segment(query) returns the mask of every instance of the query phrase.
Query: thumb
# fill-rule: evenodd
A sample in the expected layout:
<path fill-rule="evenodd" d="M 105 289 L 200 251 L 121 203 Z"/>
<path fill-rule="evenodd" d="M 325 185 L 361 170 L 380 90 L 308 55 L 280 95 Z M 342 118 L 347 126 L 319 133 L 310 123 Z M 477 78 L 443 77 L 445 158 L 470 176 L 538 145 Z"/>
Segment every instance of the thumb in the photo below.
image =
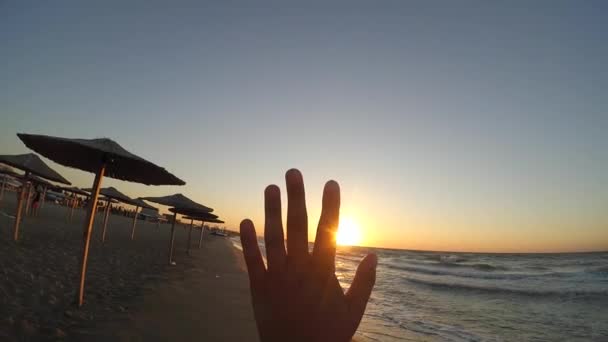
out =
<path fill-rule="evenodd" d="M 368 254 L 362 261 L 358 267 L 353 282 L 346 295 L 347 302 L 349 303 L 349 310 L 357 328 L 363 315 L 368 301 L 375 283 L 376 276 L 377 256 L 374 254 Z"/>

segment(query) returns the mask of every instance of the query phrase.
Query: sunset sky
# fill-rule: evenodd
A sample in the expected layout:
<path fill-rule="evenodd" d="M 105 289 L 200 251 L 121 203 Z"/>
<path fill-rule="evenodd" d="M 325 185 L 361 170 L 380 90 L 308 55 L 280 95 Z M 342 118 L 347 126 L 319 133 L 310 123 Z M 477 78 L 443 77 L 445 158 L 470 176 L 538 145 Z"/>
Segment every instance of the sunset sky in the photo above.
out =
<path fill-rule="evenodd" d="M 113 1 L 84 5 L 79 1 L 2 1 L 0 11 L 0 155 L 29 152 L 15 134 L 21 132 L 81 138 L 110 137 L 135 154 L 163 166 L 187 182 L 185 187 L 153 187 L 107 179 L 103 186 L 114 186 L 132 197 L 181 193 L 214 208 L 232 230 L 247 216 L 263 231 L 263 188 L 273 182 L 284 188 L 283 172 L 294 166 L 302 170 L 307 187 L 311 239 L 316 227 L 323 183 L 334 178 L 341 184 L 343 213 L 361 226 L 363 245 L 426 250 L 521 252 L 608 250 L 608 7 L 604 1 L 509 1 L 501 3 L 478 1 L 410 1 L 284 2 L 218 2 L 206 5 L 193 2 Z M 76 185 L 90 187 L 94 175 L 48 163 Z"/>

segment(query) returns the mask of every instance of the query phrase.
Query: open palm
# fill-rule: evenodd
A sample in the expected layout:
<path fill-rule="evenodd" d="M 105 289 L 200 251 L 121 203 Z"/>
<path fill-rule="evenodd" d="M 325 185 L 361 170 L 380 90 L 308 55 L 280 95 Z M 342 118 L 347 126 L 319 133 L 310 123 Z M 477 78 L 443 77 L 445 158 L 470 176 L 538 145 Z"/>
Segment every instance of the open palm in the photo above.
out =
<path fill-rule="evenodd" d="M 321 215 L 318 226 L 313 253 L 308 252 L 308 223 L 302 174 L 293 168 L 286 173 L 286 180 L 288 200 L 287 221 L 287 250 L 285 246 L 281 210 L 280 189 L 272 184 L 265 189 L 265 224 L 264 233 L 268 267 L 265 267 L 258 245 L 254 224 L 249 220 L 242 221 L 240 229 L 243 251 L 249 275 L 254 312 L 260 336 L 262 342 L 275 341 L 329 341 L 334 342 L 349 341 L 357 330 L 375 282 L 377 258 L 372 254 L 365 257 L 359 266 L 350 289 L 345 294 L 335 275 L 335 257 L 336 247 L 335 236 L 339 221 L 340 193 L 339 185 L 334 181 L 327 182 L 324 189 Z"/>

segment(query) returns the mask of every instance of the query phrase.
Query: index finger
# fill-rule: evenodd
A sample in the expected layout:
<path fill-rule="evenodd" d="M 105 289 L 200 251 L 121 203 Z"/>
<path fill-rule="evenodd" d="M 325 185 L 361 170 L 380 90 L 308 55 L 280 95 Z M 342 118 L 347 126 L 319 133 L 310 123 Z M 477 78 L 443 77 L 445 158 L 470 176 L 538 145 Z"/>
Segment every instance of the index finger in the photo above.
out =
<path fill-rule="evenodd" d="M 334 181 L 330 181 L 326 183 L 323 194 L 322 207 L 322 211 L 317 230 L 316 238 L 313 253 L 313 261 L 319 266 L 321 271 L 333 272 L 335 268 L 336 238 L 336 232 L 338 227 L 340 204 L 340 189 L 338 183 Z"/>

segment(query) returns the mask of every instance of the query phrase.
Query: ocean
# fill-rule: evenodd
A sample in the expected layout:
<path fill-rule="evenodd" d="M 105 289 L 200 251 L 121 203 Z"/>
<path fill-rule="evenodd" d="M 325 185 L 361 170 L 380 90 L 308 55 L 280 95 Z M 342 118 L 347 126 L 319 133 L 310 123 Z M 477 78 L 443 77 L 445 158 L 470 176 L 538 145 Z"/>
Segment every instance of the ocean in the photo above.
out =
<path fill-rule="evenodd" d="M 376 285 L 356 337 L 358 341 L 608 341 L 608 253 L 528 254 L 494 254 L 429 252 L 356 247 L 339 247 L 336 260 L 336 273 L 344 289 L 349 287 L 358 263 L 367 252 L 375 252 L 379 258 Z"/>

